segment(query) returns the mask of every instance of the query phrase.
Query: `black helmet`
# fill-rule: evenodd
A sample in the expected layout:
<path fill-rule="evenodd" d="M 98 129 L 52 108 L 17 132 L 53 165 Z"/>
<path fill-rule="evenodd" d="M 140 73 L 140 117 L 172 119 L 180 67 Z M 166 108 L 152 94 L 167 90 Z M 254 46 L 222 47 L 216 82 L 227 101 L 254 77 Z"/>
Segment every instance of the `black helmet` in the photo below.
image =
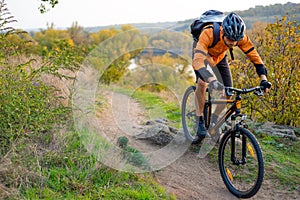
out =
<path fill-rule="evenodd" d="M 245 29 L 246 31 L 246 26 L 243 20 L 240 16 L 235 13 L 229 13 L 224 19 L 222 24 L 225 36 L 234 41 L 238 41 L 242 39 L 244 37 Z"/>

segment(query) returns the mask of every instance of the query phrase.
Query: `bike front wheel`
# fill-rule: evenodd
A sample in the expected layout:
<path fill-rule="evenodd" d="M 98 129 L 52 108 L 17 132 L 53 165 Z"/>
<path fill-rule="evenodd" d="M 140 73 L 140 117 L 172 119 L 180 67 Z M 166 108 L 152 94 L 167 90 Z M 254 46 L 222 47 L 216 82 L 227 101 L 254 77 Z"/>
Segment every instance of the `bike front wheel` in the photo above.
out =
<path fill-rule="evenodd" d="M 249 198 L 253 196 L 257 193 L 261 186 L 263 181 L 264 171 L 264 163 L 262 154 L 261 149 L 258 142 L 252 133 L 248 130 L 244 128 L 240 128 L 238 131 L 234 131 L 230 130 L 224 134 L 220 143 L 218 155 L 218 159 L 220 172 L 223 180 L 226 186 L 231 193 L 240 198 Z"/>

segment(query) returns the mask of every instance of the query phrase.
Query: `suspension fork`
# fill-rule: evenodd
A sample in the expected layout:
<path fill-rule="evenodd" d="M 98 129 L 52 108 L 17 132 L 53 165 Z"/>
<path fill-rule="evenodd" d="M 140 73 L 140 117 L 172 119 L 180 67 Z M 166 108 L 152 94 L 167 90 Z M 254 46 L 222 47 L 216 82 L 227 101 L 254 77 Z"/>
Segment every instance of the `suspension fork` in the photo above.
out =
<path fill-rule="evenodd" d="M 231 162 L 232 160 L 233 164 L 238 165 L 242 164 L 242 165 L 246 164 L 246 158 L 247 146 L 247 142 L 246 135 L 240 132 L 240 130 L 236 130 L 231 133 Z M 238 160 L 236 156 L 236 150 L 235 145 L 236 145 L 235 141 L 238 136 L 239 139 L 241 135 L 242 137 L 242 156 L 241 160 Z"/>

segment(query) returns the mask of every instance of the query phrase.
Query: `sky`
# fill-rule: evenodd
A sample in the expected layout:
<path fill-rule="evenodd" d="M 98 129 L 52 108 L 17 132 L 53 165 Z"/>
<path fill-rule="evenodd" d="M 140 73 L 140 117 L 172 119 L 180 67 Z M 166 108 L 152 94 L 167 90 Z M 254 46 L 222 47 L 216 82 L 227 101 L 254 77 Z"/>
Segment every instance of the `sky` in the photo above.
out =
<path fill-rule="evenodd" d="M 143 23 L 148 23 L 174 21 L 180 21 L 199 17 L 204 12 L 209 9 L 214 9 L 226 12 L 240 10 L 246 10 L 257 5 L 261 5 L 265 6 L 278 3 L 284 4 L 288 2 L 300 3 L 300 0 L 216 0 L 212 1 L 202 0 L 146 0 L 83 0 L 58 0 L 59 4 L 45 14 L 41 14 L 39 11 L 40 0 L 5 0 L 8 8 L 11 14 L 18 21 L 11 25 L 15 28 L 28 29 L 47 28 L 47 24 L 53 23 L 55 28 L 65 28 L 69 27 L 76 21 L 80 26 L 85 27 L 102 26 L 120 24 Z"/>

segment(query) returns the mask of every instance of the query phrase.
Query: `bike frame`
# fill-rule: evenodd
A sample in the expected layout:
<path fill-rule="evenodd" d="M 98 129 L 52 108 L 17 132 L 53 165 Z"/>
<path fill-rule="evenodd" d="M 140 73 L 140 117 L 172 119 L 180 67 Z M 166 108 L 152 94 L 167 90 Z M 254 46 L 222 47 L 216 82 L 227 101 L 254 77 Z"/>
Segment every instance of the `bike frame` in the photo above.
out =
<path fill-rule="evenodd" d="M 209 129 L 211 135 L 215 135 L 217 130 L 221 127 L 224 122 L 231 116 L 231 131 L 235 134 L 231 134 L 231 160 L 234 164 L 238 165 L 242 164 L 242 165 L 246 164 L 246 158 L 247 144 L 246 137 L 238 131 L 238 127 L 236 123 L 236 118 L 238 117 L 242 117 L 242 122 L 244 119 L 243 115 L 241 113 L 241 103 L 242 101 L 241 94 L 245 94 L 250 92 L 253 91 L 258 91 L 261 89 L 258 87 L 254 88 L 240 90 L 234 89 L 232 90 L 236 92 L 236 95 L 234 100 L 230 99 L 212 99 L 209 92 L 208 93 L 208 99 L 205 104 L 210 106 L 214 104 L 232 104 L 231 106 L 226 112 L 211 129 Z M 238 160 L 235 155 L 235 140 L 236 136 L 235 132 L 242 135 L 242 159 Z M 233 94 L 230 90 L 233 88 L 225 88 L 225 89 L 227 96 L 233 96 Z M 261 91 L 256 94 L 258 95 L 262 95 L 262 91 Z"/>
<path fill-rule="evenodd" d="M 218 121 L 210 130 L 210 134 L 212 135 L 216 134 L 216 130 L 220 128 L 225 121 L 232 115 L 233 115 L 233 113 L 237 111 L 237 109 L 240 109 L 240 107 L 238 108 L 237 105 L 241 106 L 241 100 L 234 99 L 236 100 L 228 99 L 214 99 L 212 100 L 209 93 L 208 101 L 207 99 L 206 104 L 212 106 L 210 105 L 217 104 L 232 104 L 232 105 L 226 112 Z M 239 103 L 236 102 L 240 101 L 239 102 Z"/>
<path fill-rule="evenodd" d="M 232 105 L 220 119 L 215 125 L 215 126 L 210 129 L 210 133 L 213 135 L 215 134 L 217 129 L 219 129 L 226 120 L 231 116 L 231 129 L 235 131 L 235 125 L 236 125 L 235 121 L 237 117 L 241 117 L 246 116 L 241 114 L 241 105 L 242 101 L 241 94 L 246 94 L 254 91 L 255 94 L 262 97 L 263 93 L 262 89 L 260 86 L 256 87 L 255 87 L 247 89 L 238 89 L 229 87 L 225 87 L 225 92 L 227 96 L 233 96 L 233 90 L 236 94 L 234 100 L 230 99 L 212 99 L 209 90 L 208 93 L 208 98 L 205 103 L 205 104 L 210 106 L 213 104 L 232 104 Z"/>

